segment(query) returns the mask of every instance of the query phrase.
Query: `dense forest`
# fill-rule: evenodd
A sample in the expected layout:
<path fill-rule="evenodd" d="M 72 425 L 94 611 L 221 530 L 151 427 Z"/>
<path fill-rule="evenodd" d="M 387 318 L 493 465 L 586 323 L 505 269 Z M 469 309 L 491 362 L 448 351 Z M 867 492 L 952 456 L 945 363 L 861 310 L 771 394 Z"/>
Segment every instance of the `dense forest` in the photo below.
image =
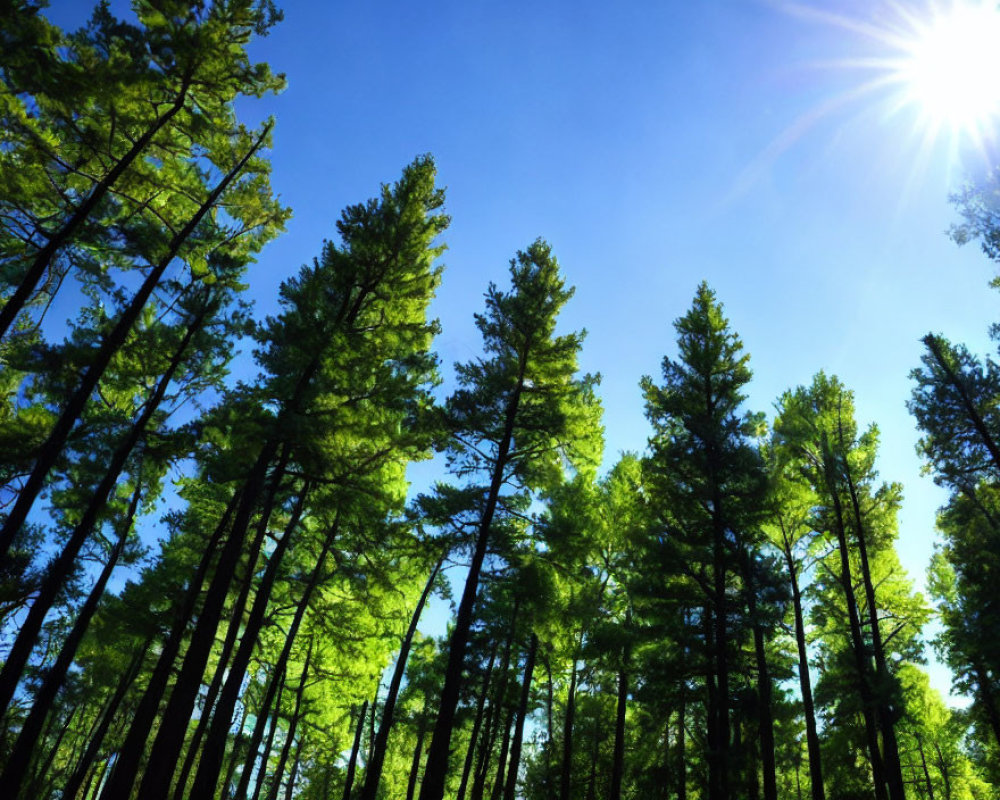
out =
<path fill-rule="evenodd" d="M 234 101 L 280 91 L 284 79 L 248 56 L 247 44 L 281 19 L 269 0 L 136 0 L 134 22 L 116 18 L 103 3 L 75 33 L 53 26 L 38 0 L 0 3 L 0 481 L 0 794 L 7 798 L 316 800 L 557 798 L 987 800 L 1000 784 L 1000 464 L 1000 362 L 928 333 L 909 402 L 928 469 L 949 494 L 923 598 L 897 558 L 902 487 L 878 476 L 878 426 L 857 418 L 852 390 L 826 372 L 778 397 L 771 417 L 745 407 L 751 360 L 712 288 L 699 285 L 657 375 L 636 378 L 650 428 L 646 451 L 605 458 L 599 378 L 577 367 L 585 335 L 561 328 L 558 315 L 573 296 L 549 244 L 539 239 L 512 255 L 507 280 L 486 286 L 476 355 L 443 382 L 429 307 L 443 274 L 439 262 L 450 222 L 431 156 L 421 156 L 338 219 L 338 236 L 282 285 L 278 314 L 259 320 L 246 297 L 245 271 L 290 216 L 269 184 L 270 121 L 255 129 L 239 123 Z M 999 184 L 989 180 L 955 197 L 957 242 L 975 242 L 1000 262 Z M 925 644 L 950 668 L 963 708 L 950 707 L 928 681 Z M 408 465 L 432 457 L 441 464 L 438 482 L 419 491 L 407 483 Z M 453 611 L 445 636 L 426 635 L 420 618 L 434 602 Z M 252 377 L 237 381 L 228 371 L 240 348 L 253 353 Z M 68 327 L 52 317 L 75 308 Z"/>

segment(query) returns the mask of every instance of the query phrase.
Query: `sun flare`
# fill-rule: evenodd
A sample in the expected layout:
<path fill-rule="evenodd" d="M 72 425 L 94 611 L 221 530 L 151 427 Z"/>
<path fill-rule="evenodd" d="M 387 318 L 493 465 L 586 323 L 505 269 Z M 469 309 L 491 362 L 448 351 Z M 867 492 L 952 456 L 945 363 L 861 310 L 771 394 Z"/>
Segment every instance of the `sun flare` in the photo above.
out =
<path fill-rule="evenodd" d="M 906 104 L 913 104 L 923 118 L 935 129 L 950 128 L 953 132 L 971 135 L 976 139 L 993 138 L 992 129 L 1000 120 L 1000 11 L 994 3 L 955 3 L 937 10 L 927 20 L 913 21 L 913 35 L 902 42 L 896 77 L 901 84 Z"/>

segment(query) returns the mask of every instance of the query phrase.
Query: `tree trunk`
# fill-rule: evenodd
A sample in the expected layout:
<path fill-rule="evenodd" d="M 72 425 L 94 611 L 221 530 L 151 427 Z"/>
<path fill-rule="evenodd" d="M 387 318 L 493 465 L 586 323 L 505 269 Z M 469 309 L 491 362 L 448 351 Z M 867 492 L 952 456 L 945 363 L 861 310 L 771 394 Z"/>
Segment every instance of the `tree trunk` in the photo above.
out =
<path fill-rule="evenodd" d="M 310 640 L 304 664 L 300 676 L 300 680 L 296 692 L 296 696 L 292 716 L 272 782 L 268 800 L 277 800 L 280 789 L 281 779 L 285 769 L 297 729 L 298 724 L 303 714 L 301 708 L 312 655 L 313 640 Z"/>
<path fill-rule="evenodd" d="M 515 604 L 510 625 L 510 631 L 506 641 L 500 669 L 500 679 L 491 700 L 487 717 L 487 733 L 480 746 L 479 759 L 470 800 L 482 800 L 489 771 L 490 756 L 503 719 L 503 707 L 508 685 L 510 659 L 516 628 L 516 622 L 519 600 Z"/>
<path fill-rule="evenodd" d="M 158 132 L 183 108 L 193 75 L 190 70 L 184 76 L 176 98 L 163 114 L 154 119 L 150 125 L 100 181 L 96 182 L 87 196 L 61 228 L 52 235 L 36 255 L 19 285 L 0 311 L 0 341 L 4 338 L 20 312 L 30 300 L 32 295 L 61 248 L 66 245 L 77 230 L 90 216 L 94 210 L 129 167 L 144 153 Z"/>
<path fill-rule="evenodd" d="M 929 800 L 934 800 L 934 795 L 933 786 L 930 775 L 922 740 L 920 736 L 915 735 L 919 755 Z"/>
<path fill-rule="evenodd" d="M 0 716 L 6 713 L 46 618 L 73 572 L 79 552 L 92 534 L 99 517 L 116 485 L 128 459 L 160 405 L 174 376 L 181 365 L 190 342 L 206 320 L 207 307 L 190 324 L 168 367 L 127 436 L 116 448 L 100 483 L 91 496 L 87 506 L 59 554 L 48 567 L 43 584 L 18 632 L 0 673 Z M 70 665 L 68 662 L 60 675 L 57 666 L 49 692 L 57 691 Z M 79 633 L 81 638 L 89 622 L 89 616 Z M 74 651 L 79 642 L 78 637 L 72 645 Z M 100 598 L 99 594 L 93 601 L 95 605 Z"/>
<path fill-rule="evenodd" d="M 559 796 L 560 800 L 569 800 L 571 787 L 573 746 L 573 731 L 575 719 L 575 699 L 577 678 L 576 653 L 574 653 L 568 690 L 563 729 L 562 765 L 560 776 L 560 791 Z M 581 633 L 580 641 L 582 646 L 583 633 Z"/>
<path fill-rule="evenodd" d="M 239 174 L 263 143 L 271 128 L 269 122 L 247 153 L 239 161 L 218 183 L 191 218 L 169 243 L 166 253 L 148 274 L 127 307 L 123 310 L 113 328 L 105 337 L 40 451 L 31 473 L 19 492 L 18 497 L 0 531 L 0 559 L 5 558 L 16 536 L 20 531 L 51 470 L 65 447 L 71 431 L 81 416 L 86 405 L 115 354 L 122 347 L 135 323 L 170 263 L 207 213 L 214 207 L 222 194 Z"/>
<path fill-rule="evenodd" d="M 397 659 L 384 703 L 379 727 L 373 743 L 371 756 L 366 766 L 364 783 L 359 800 L 375 800 L 387 749 L 388 739 L 393 720 L 396 702 L 404 674 L 408 656 L 423 608 L 433 588 L 433 584 L 444 561 L 443 553 L 433 569 L 414 610 Z"/>
<path fill-rule="evenodd" d="M 533 631 L 526 659 L 525 670 L 515 729 L 513 736 L 506 788 L 504 794 L 504 800 L 514 800 L 518 775 L 524 726 L 527 714 L 534 668 L 539 639 Z"/>
<path fill-rule="evenodd" d="M 286 788 L 285 796 L 284 800 L 293 800 L 294 790 L 296 783 L 301 762 L 302 748 L 303 744 L 300 739 L 296 747 L 295 755 Z"/>
<path fill-rule="evenodd" d="M 718 486 L 713 482 L 713 594 L 716 694 L 716 741 L 717 749 L 709 754 L 710 785 L 709 800 L 730 800 L 730 743 L 728 634 L 727 629 L 728 604 L 727 599 L 726 529 L 722 515 L 722 497 Z M 710 451 L 709 460 L 714 460 Z"/>
<path fill-rule="evenodd" d="M 369 703 L 365 699 L 359 712 L 351 754 L 349 759 L 343 795 L 342 796 L 343 800 L 350 800 L 354 779 L 365 723 Z M 418 742 L 418 754 L 421 745 Z"/>
<path fill-rule="evenodd" d="M 26 776 L 32 753 L 36 752 L 46 716 L 50 713 L 59 690 L 64 682 L 79 645 L 95 612 L 106 585 L 123 551 L 129 534 L 132 528 L 143 485 L 138 480 L 125 517 L 121 522 L 118 538 L 97 580 L 80 610 L 70 633 L 65 641 L 55 662 L 45 675 L 42 685 L 36 694 L 29 714 L 23 725 L 0 778 L 0 783 L 10 795 L 16 797 Z"/>
<path fill-rule="evenodd" d="M 630 666 L 631 645 L 627 640 L 622 649 L 622 661 L 618 673 L 618 685 L 616 715 L 615 735 L 609 800 L 621 800 L 622 783 L 624 774 L 625 737 L 625 727 L 629 684 L 628 673 Z M 631 611 L 626 612 L 625 625 L 627 636 L 629 634 Z"/>
<path fill-rule="evenodd" d="M 812 800 L 825 800 L 825 791 L 823 783 L 820 745 L 818 736 L 812 692 L 801 593 L 798 582 L 798 574 L 790 541 L 782 524 L 783 545 L 782 549 L 788 570 L 789 580 L 792 592 L 795 630 L 799 667 L 799 680 L 805 718 Z"/>
<path fill-rule="evenodd" d="M 339 532 L 339 514 L 335 519 L 327 535 L 316 565 L 311 574 L 302 597 L 297 605 L 295 614 L 284 640 L 283 646 L 275 666 L 274 674 L 282 676 L 282 681 L 291 653 L 292 649 L 313 592 L 320 582 L 326 558 Z M 265 720 L 258 715 L 252 736 L 255 748 L 259 745 L 264 730 Z M 267 686 L 262 702 L 262 707 L 269 707 L 274 698 L 277 688 L 273 679 Z M 249 777 L 245 780 L 241 775 L 241 780 L 235 796 L 235 800 L 243 800 L 246 795 Z"/>
<path fill-rule="evenodd" d="M 411 764 L 407 787 L 406 800 L 413 800 L 416 786 L 418 778 L 424 740 L 426 731 L 426 722 L 422 717 L 418 731 L 418 736 Z M 427 774 L 425 769 L 425 779 Z"/>
<path fill-rule="evenodd" d="M 203 747 L 191 794 L 196 797 L 210 797 L 214 795 L 222 766 L 227 735 L 232 722 L 232 717 L 245 675 L 265 621 L 266 612 L 282 561 L 297 528 L 309 490 L 308 482 L 300 492 L 290 519 L 281 538 L 268 559 L 266 568 L 259 585 L 226 680 L 221 691 Z M 158 796 L 140 791 L 145 800 L 161 800 Z M 252 553 L 250 558 L 255 558 L 257 553 Z M 280 479 L 275 478 L 275 486 Z"/>
<path fill-rule="evenodd" d="M 942 779 L 945 797 L 945 800 L 952 800 L 952 795 L 949 771 L 947 764 L 944 758 L 939 744 L 936 740 L 934 743 L 937 759 L 938 768 Z"/>
<path fill-rule="evenodd" d="M 61 800 L 75 800 L 95 760 L 106 735 L 128 690 L 137 678 L 153 640 L 151 635 L 135 653 L 126 672 L 122 675 L 101 715 L 99 723 L 90 735 L 87 747 L 63 789 Z"/>
<path fill-rule="evenodd" d="M 480 576 L 487 549 L 491 527 L 504 475 L 513 435 L 514 426 L 524 382 L 528 353 L 522 355 L 518 379 L 505 410 L 504 431 L 497 449 L 497 455 L 485 504 L 480 521 L 476 543 L 450 643 L 448 659 L 438 712 L 428 752 L 424 781 L 421 786 L 420 800 L 442 800 L 449 766 L 450 742 L 461 685 L 466 650 L 474 615 L 474 609 Z"/>
<path fill-rule="evenodd" d="M 893 680 L 889 671 L 882 640 L 874 586 L 869 565 L 866 540 L 859 498 L 850 468 L 845 459 L 844 472 L 851 501 L 856 530 L 856 536 L 861 565 L 861 574 L 864 588 L 875 663 L 876 685 L 881 688 L 876 698 L 879 724 L 882 734 L 884 756 L 883 760 L 890 800 L 905 800 L 905 787 L 895 728 L 895 721 L 899 712 L 891 706 L 890 699 L 884 696 L 887 687 L 892 685 Z"/>
<path fill-rule="evenodd" d="M 886 777 L 878 741 L 878 735 L 875 717 L 875 706 L 870 677 L 870 667 L 861 629 L 859 613 L 854 592 L 843 511 L 836 481 L 832 474 L 831 453 L 824 435 L 823 448 L 823 466 L 827 488 L 834 507 L 834 523 L 841 565 L 840 581 L 847 607 L 853 654 L 861 698 L 867 747 L 873 774 L 873 786 L 876 800 L 888 800 Z"/>
<path fill-rule="evenodd" d="M 678 728 L 678 739 L 677 743 L 678 757 L 677 800 L 687 800 L 687 770 L 686 747 L 686 686 L 682 682 L 681 689 Z"/>
<path fill-rule="evenodd" d="M 257 719 L 253 733 L 248 743 L 248 753 L 234 797 L 238 800 L 244 800 L 256 764 L 265 725 L 270 720 L 267 730 L 267 737 L 262 752 L 260 752 L 261 766 L 257 773 L 251 800 L 258 800 L 262 790 L 281 714 L 281 705 L 286 682 L 286 673 L 283 666 L 280 670 L 276 668 L 268 686 L 269 690 L 277 683 L 277 692 L 265 694 L 256 715 Z"/>
<path fill-rule="evenodd" d="M 478 696 L 476 714 L 464 764 L 461 780 L 456 800 L 464 800 L 470 775 L 475 761 L 476 746 L 482 726 L 489 686 L 497 653 L 497 643 L 494 643 L 483 681 L 482 687 Z"/>
<path fill-rule="evenodd" d="M 767 661 L 763 626 L 759 618 L 756 594 L 757 590 L 754 574 L 754 565 L 748 550 L 745 546 L 741 551 L 749 615 L 752 623 L 757 674 L 757 686 L 759 718 L 758 722 L 759 742 L 762 763 L 764 800 L 777 800 L 777 791 L 772 692 L 772 685 Z"/>
<path fill-rule="evenodd" d="M 511 739 L 511 728 L 515 721 L 516 708 L 512 706 L 504 721 L 503 734 L 495 778 L 490 796 L 492 800 L 501 800 L 505 784 L 508 757 Z"/>

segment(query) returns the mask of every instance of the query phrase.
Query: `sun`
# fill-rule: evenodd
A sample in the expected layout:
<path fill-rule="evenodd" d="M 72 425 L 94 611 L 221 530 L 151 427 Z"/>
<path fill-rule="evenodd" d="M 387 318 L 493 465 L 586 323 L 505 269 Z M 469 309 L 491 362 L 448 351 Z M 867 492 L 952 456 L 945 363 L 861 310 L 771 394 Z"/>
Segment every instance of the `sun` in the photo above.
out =
<path fill-rule="evenodd" d="M 995 2 L 955 2 L 936 8 L 924 19 L 909 18 L 911 32 L 897 40 L 900 55 L 895 59 L 894 82 L 900 83 L 903 105 L 912 105 L 932 130 L 950 129 L 953 134 L 963 134 L 979 141 L 995 138 L 996 127 L 1000 122 L 1000 10 Z"/>

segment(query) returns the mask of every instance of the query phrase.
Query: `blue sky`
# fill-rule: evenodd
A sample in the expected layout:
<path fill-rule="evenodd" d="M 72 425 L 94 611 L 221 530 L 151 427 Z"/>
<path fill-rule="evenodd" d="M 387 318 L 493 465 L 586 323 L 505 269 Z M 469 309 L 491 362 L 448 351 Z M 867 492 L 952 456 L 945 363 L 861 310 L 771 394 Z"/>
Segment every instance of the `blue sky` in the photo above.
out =
<path fill-rule="evenodd" d="M 550 241 L 576 294 L 563 315 L 564 325 L 589 331 L 582 359 L 584 370 L 602 372 L 609 460 L 624 449 L 641 450 L 648 434 L 637 383 L 643 374 L 657 375 L 662 355 L 674 352 L 672 321 L 685 311 L 700 279 L 714 287 L 752 357 L 751 408 L 770 412 L 776 396 L 824 369 L 855 389 L 860 420 L 877 422 L 882 432 L 881 475 L 905 485 L 899 552 L 904 565 L 920 584 L 931 550 L 935 509 L 945 498 L 921 472 L 914 450 L 917 434 L 905 407 L 924 332 L 935 331 L 985 352 L 998 298 L 987 286 L 993 267 L 974 247 L 959 249 L 944 234 L 956 216 L 946 197 L 984 164 L 976 152 L 943 136 L 924 148 L 917 107 L 897 109 L 889 90 L 852 97 L 875 72 L 835 65 L 846 60 L 887 55 L 885 43 L 820 18 L 822 12 L 882 28 L 899 22 L 899 9 L 881 1 L 796 4 L 750 0 L 709 2 L 393 2 L 335 3 L 286 0 L 285 19 L 251 52 L 288 76 L 289 88 L 279 97 L 244 102 L 240 116 L 249 121 L 276 116 L 273 185 L 295 212 L 285 236 L 268 247 L 249 277 L 259 314 L 272 312 L 277 285 L 317 253 L 343 206 L 369 197 L 418 153 L 434 153 L 452 217 L 444 280 L 433 310 L 444 327 L 437 346 L 445 366 L 475 356 L 480 341 L 472 323 L 488 280 L 505 281 L 508 258 L 540 235 Z"/>

